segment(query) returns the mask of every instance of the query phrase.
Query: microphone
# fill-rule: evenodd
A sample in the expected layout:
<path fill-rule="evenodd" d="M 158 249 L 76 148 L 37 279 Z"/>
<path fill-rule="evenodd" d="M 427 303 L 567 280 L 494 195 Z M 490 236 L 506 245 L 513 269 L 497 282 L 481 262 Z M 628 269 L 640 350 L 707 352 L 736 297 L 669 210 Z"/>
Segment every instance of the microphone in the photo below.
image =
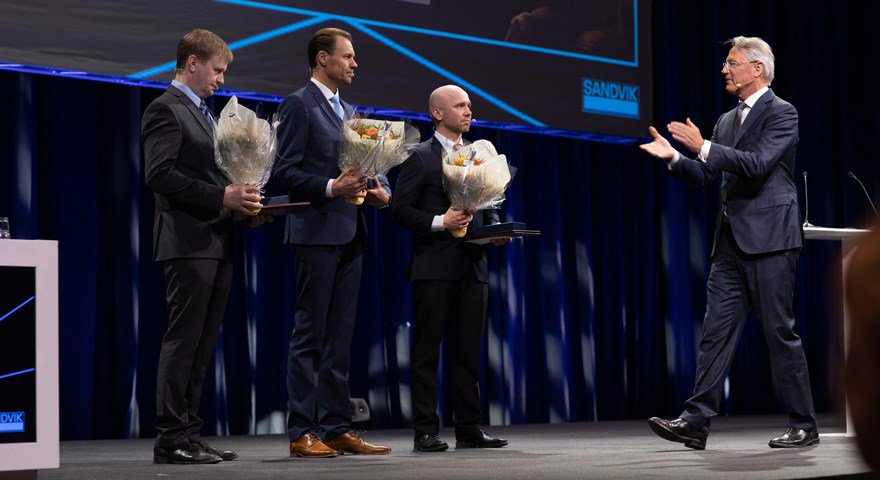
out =
<path fill-rule="evenodd" d="M 803 171 L 805 198 L 805 219 L 802 228 L 812 227 L 814 226 L 808 220 L 809 207 L 808 192 L 808 187 L 807 178 L 808 174 L 807 171 Z"/>
<path fill-rule="evenodd" d="M 858 182 L 862 189 L 876 216 L 880 217 L 874 204 L 871 198 L 862 182 L 858 179 L 852 171 L 848 171 L 848 176 Z"/>
<path fill-rule="evenodd" d="M 735 87 L 738 89 L 742 89 L 741 88 L 750 84 L 756 81 L 759 77 L 754 77 L 753 79 L 745 83 L 735 83 Z"/>

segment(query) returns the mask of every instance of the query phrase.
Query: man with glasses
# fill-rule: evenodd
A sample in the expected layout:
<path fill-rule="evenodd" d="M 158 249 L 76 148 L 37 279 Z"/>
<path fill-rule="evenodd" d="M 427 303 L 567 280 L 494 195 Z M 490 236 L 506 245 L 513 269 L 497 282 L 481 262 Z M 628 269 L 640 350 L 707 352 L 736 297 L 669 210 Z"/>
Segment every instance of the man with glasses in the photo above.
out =
<path fill-rule="evenodd" d="M 769 87 L 774 77 L 774 56 L 769 45 L 760 38 L 739 36 L 728 41 L 731 49 L 721 71 L 725 81 L 725 91 L 739 98 L 738 106 L 718 119 L 710 140 L 704 140 L 699 129 L 689 118 L 684 122 L 671 122 L 667 127 L 673 137 L 697 157 L 689 159 L 677 151 L 652 126 L 648 129 L 654 140 L 640 148 L 666 161 L 670 174 L 694 184 L 706 185 L 721 175 L 720 204 L 707 289 L 707 306 L 700 345 L 694 394 L 686 402 L 679 418 L 672 420 L 651 418 L 648 425 L 662 438 L 699 450 L 704 450 L 712 416 L 716 415 L 723 397 L 724 385 L 749 309 L 753 308 L 769 349 L 771 366 L 789 415 L 788 428 L 784 434 L 769 441 L 770 448 L 803 447 L 820 443 L 806 362 L 800 338 L 794 332 L 793 295 L 799 253 L 803 240 L 793 171 L 798 137 L 798 115 L 793 106 L 775 95 Z"/>

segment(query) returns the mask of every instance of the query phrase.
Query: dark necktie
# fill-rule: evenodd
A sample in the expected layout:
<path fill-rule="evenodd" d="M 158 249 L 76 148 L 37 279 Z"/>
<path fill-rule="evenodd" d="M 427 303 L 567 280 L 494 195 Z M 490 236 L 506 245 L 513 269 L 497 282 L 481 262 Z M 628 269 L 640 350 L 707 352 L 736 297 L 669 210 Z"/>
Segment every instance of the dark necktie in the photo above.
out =
<path fill-rule="evenodd" d="M 736 111 L 734 129 L 734 139 L 735 139 L 742 124 L 743 120 L 743 113 L 746 106 L 745 102 L 740 101 L 738 105 Z"/>

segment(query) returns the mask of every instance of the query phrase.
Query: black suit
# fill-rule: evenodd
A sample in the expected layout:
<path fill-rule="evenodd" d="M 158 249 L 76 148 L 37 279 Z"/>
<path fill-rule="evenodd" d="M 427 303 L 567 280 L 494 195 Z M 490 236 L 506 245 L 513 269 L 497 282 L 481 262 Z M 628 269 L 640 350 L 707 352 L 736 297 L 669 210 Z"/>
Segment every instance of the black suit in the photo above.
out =
<path fill-rule="evenodd" d="M 366 236 L 365 222 L 359 208 L 346 202 L 342 197 L 330 198 L 326 196 L 327 182 L 340 174 L 337 161 L 342 122 L 318 87 L 311 80 L 306 86 L 286 97 L 279 107 L 280 122 L 278 140 L 279 158 L 273 170 L 273 183 L 288 190 L 292 201 L 311 201 L 311 207 L 305 212 L 287 216 L 285 242 L 293 245 L 296 258 L 297 292 L 294 325 L 289 347 L 287 381 L 290 410 L 287 431 L 292 442 L 306 433 L 312 433 L 328 441 L 351 430 L 351 412 L 348 387 L 350 346 L 354 329 Z M 380 181 L 387 191 L 387 179 L 381 176 Z M 346 112 L 351 108 L 342 102 Z"/>
<path fill-rule="evenodd" d="M 739 129 L 736 124 L 736 109 L 721 115 L 711 137 L 712 145 L 705 163 L 698 159 L 682 158 L 672 166 L 670 174 L 703 186 L 722 174 L 721 199 L 707 291 L 707 307 L 701 340 L 694 394 L 686 403 L 681 418 L 708 433 L 710 418 L 717 414 L 723 395 L 723 388 L 741 332 L 750 308 L 754 308 L 757 320 L 762 326 L 770 355 L 771 367 L 776 378 L 789 415 L 789 426 L 809 430 L 817 429 L 806 361 L 800 339 L 794 332 L 793 300 L 799 251 L 803 240 L 793 172 L 798 138 L 798 116 L 794 107 L 768 90 L 755 102 Z"/>
<path fill-rule="evenodd" d="M 396 186 L 392 209 L 392 220 L 417 234 L 411 262 L 406 276 L 413 284 L 415 299 L 415 322 L 411 355 L 411 390 L 414 414 L 413 427 L 418 435 L 437 434 L 439 430 L 437 374 L 440 354 L 440 344 L 445 332 L 448 357 L 451 364 L 453 408 L 457 433 L 480 426 L 481 418 L 478 384 L 481 340 L 485 322 L 488 290 L 488 278 L 484 247 L 467 243 L 455 238 L 448 231 L 432 232 L 431 227 L 434 217 L 445 213 L 451 205 L 442 185 L 442 158 L 444 152 L 439 140 L 433 137 L 419 145 L 401 168 Z M 477 211 L 468 230 L 498 221 L 497 210 Z"/>
<path fill-rule="evenodd" d="M 200 439 L 199 433 L 203 421 L 197 416 L 205 373 L 212 355 L 224 313 L 232 276 L 232 213 L 223 207 L 224 190 L 228 182 L 214 164 L 214 138 L 211 124 L 189 97 L 172 85 L 167 90 L 147 107 L 142 120 L 142 138 L 145 160 L 145 179 L 155 198 L 154 239 L 154 261 L 163 261 L 169 317 L 168 330 L 163 338 L 157 375 L 157 446 L 168 448 Z"/>

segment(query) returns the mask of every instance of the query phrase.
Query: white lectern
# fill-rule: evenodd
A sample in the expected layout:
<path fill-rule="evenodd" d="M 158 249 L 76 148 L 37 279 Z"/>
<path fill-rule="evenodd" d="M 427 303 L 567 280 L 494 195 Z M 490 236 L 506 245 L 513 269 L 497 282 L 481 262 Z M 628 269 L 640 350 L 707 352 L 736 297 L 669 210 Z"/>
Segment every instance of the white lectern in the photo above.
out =
<path fill-rule="evenodd" d="M 58 347 L 58 241 L 1 239 L 0 244 L 0 393 L 0 478 L 36 478 L 37 469 L 59 468 L 59 372 Z"/>
<path fill-rule="evenodd" d="M 842 285 L 845 292 L 845 283 L 846 273 L 851 256 L 854 251 L 856 242 L 858 238 L 870 232 L 870 230 L 851 228 L 833 228 L 813 226 L 812 225 L 803 227 L 806 240 L 828 240 L 841 242 L 841 262 L 843 285 Z M 845 359 L 846 358 L 848 346 L 848 336 L 849 318 L 848 309 L 845 301 L 843 301 L 844 354 Z M 852 420 L 846 407 L 846 425 L 845 436 L 855 436 L 855 431 L 852 425 Z"/>

